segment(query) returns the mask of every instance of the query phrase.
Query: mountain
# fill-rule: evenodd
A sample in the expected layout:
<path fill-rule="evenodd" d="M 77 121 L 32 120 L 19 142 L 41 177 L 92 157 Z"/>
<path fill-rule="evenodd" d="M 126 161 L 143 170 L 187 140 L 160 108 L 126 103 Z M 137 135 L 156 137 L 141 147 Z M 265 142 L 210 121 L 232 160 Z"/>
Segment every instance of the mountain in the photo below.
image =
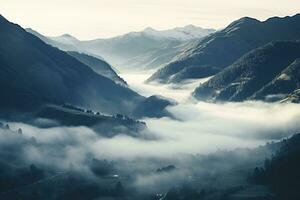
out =
<path fill-rule="evenodd" d="M 292 94 L 287 95 L 285 99 L 282 100 L 282 102 L 289 102 L 296 103 L 300 103 L 300 89 L 296 89 L 296 90 L 291 93 Z"/>
<path fill-rule="evenodd" d="M 103 112 L 129 114 L 134 109 L 135 105 L 145 98 L 128 88 L 116 83 L 109 79 L 96 73 L 92 69 L 68 54 L 43 42 L 42 40 L 27 32 L 18 25 L 11 23 L 1 16 L 0 19 L 0 39 L 1 43 L 0 48 L 0 81 L 2 96 L 1 94 L 0 105 L 1 109 L 12 111 L 12 109 L 29 109 L 47 103 L 58 104 L 69 103 L 83 107 L 100 110 Z"/>
<path fill-rule="evenodd" d="M 75 44 L 81 41 L 78 40 L 78 39 L 73 36 L 72 36 L 69 34 L 62 34 L 64 35 L 53 37 L 49 37 L 49 39 L 52 39 L 50 40 L 55 41 L 59 43 L 68 45 L 69 44 Z"/>
<path fill-rule="evenodd" d="M 300 48 L 300 41 L 295 42 L 289 41 L 284 41 L 280 42 L 273 42 L 256 49 L 248 53 L 242 57 L 233 64 L 223 70 L 208 81 L 201 85 L 193 92 L 193 96 L 200 100 L 213 101 L 241 101 L 249 99 L 269 100 L 281 100 L 290 93 L 299 88 L 299 68 Z"/>
<path fill-rule="evenodd" d="M 177 104 L 178 103 L 170 99 L 165 98 L 161 96 L 155 95 L 149 97 L 136 106 L 133 112 L 133 116 L 137 118 L 150 117 L 154 118 L 169 117 L 174 117 L 172 114 L 165 109 L 168 106 L 173 106 Z"/>
<path fill-rule="evenodd" d="M 101 75 L 111 79 L 116 82 L 125 85 L 127 85 L 125 81 L 117 75 L 117 74 L 109 64 L 99 56 L 94 56 L 83 53 L 81 53 L 74 51 L 70 51 L 78 49 L 74 45 L 70 45 L 68 44 L 79 42 L 76 38 L 68 34 L 65 34 L 61 36 L 55 37 L 50 37 L 48 38 L 33 30 L 34 29 L 27 28 L 26 31 L 38 37 L 46 43 L 51 45 L 52 46 L 57 47 L 69 52 L 67 53 L 74 57 L 81 62 L 90 67 L 96 72 Z"/>
<path fill-rule="evenodd" d="M 286 95 L 295 93 L 297 92 L 295 91 L 300 89 L 300 58 L 296 59 L 296 60 L 280 73 L 269 83 L 253 95 L 254 100 L 255 99 L 268 100 L 277 100 L 277 98 L 281 98 L 287 96 L 287 97 L 288 98 L 283 101 L 289 100 L 288 99 L 293 102 L 297 102 L 296 99 L 291 99 Z M 300 98 L 298 98 L 299 102 Z"/>
<path fill-rule="evenodd" d="M 289 138 L 285 139 L 280 142 L 280 148 L 270 157 L 266 158 L 265 162 L 263 167 L 258 166 L 253 170 L 253 174 L 251 178 L 255 183 L 265 185 L 269 187 L 276 195 L 276 197 L 271 199 L 287 199 L 296 200 L 300 198 L 299 186 L 298 177 L 300 177 L 300 172 L 299 170 L 300 164 L 299 160 L 300 156 L 300 134 L 298 133 Z"/>
<path fill-rule="evenodd" d="M 157 81 L 165 83 L 175 83 L 186 79 L 195 78 L 201 78 L 211 76 L 215 74 L 230 65 L 247 52 L 273 41 L 284 40 L 293 40 L 300 39 L 300 14 L 294 16 L 281 18 L 275 17 L 269 19 L 265 21 L 258 21 L 258 20 L 246 17 L 240 19 L 230 24 L 229 26 L 222 30 L 214 33 L 196 42 L 192 45 L 183 50 L 183 52 L 176 57 L 173 61 L 157 71 L 150 77 L 148 81 Z"/>
<path fill-rule="evenodd" d="M 127 83 L 120 77 L 118 75 L 107 62 L 98 58 L 82 53 L 74 52 L 75 51 L 71 51 L 66 53 L 74 57 L 81 62 L 86 65 L 90 67 L 96 72 L 100 75 L 104 76 L 124 86 L 127 86 Z"/>
<path fill-rule="evenodd" d="M 62 50 L 67 51 L 78 51 L 80 50 L 76 48 L 76 42 L 75 42 L 77 39 L 67 34 L 57 37 L 47 37 L 34 30 L 30 28 L 26 28 L 25 30 L 30 33 L 34 35 L 39 38 L 46 43 L 54 47 L 56 47 Z M 72 37 L 73 39 L 73 43 L 71 43 L 71 39 L 66 39 L 66 37 L 68 38 Z"/>
<path fill-rule="evenodd" d="M 31 114 L 26 117 L 27 120 L 23 122 L 42 128 L 47 128 L 63 126 L 71 126 L 73 127 L 84 126 L 88 127 L 92 129 L 101 136 L 108 137 L 112 137 L 116 135 L 123 134 L 129 135 L 133 137 L 139 136 L 140 131 L 146 129 L 146 125 L 144 122 L 138 121 L 123 115 L 118 114 L 114 115 L 105 115 L 101 113 L 90 110 L 85 110 L 81 109 L 69 104 L 65 104 L 61 106 L 59 105 L 45 105 L 41 107 Z M 56 123 L 44 124 L 36 119 L 47 119 Z"/>
<path fill-rule="evenodd" d="M 213 29 L 206 29 L 192 25 L 186 25 L 188 26 L 173 28 L 175 29 L 164 30 L 158 31 L 160 30 L 156 30 L 150 27 L 143 30 L 142 33 L 150 37 L 156 38 L 159 39 L 166 39 L 185 40 L 191 40 L 204 37 L 216 31 Z"/>
<path fill-rule="evenodd" d="M 155 69 L 169 62 L 178 54 L 182 51 L 183 47 L 191 41 L 205 36 L 214 32 L 214 29 L 204 29 L 190 25 L 189 26 L 162 31 L 158 31 L 151 28 L 147 28 L 140 32 L 131 32 L 127 34 L 107 39 L 98 39 L 87 41 L 80 41 L 72 36 L 68 35 L 64 35 L 57 37 L 46 37 L 34 31 L 28 30 L 29 31 L 47 43 L 66 51 L 77 51 L 102 57 L 111 64 L 122 69 L 138 70 L 145 69 Z"/>

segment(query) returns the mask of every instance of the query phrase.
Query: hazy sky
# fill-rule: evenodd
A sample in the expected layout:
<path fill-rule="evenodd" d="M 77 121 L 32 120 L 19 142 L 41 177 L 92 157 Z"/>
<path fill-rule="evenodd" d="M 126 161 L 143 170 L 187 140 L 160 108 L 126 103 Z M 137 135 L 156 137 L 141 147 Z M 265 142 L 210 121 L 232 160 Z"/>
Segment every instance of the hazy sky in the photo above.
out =
<path fill-rule="evenodd" d="M 293 15 L 300 11 L 300 1 L 294 0 L 192 0 L 23 0 L 0 0 L 0 13 L 10 20 L 15 22 L 25 27 L 30 27 L 46 35 L 59 35 L 65 33 L 69 33 L 81 39 L 90 39 L 100 37 L 109 37 L 131 31 L 138 31 L 150 26 L 159 29 L 165 29 L 192 24 L 203 27 L 222 28 L 232 21 L 243 16 L 251 16 L 263 20 L 271 16 L 280 16 Z"/>

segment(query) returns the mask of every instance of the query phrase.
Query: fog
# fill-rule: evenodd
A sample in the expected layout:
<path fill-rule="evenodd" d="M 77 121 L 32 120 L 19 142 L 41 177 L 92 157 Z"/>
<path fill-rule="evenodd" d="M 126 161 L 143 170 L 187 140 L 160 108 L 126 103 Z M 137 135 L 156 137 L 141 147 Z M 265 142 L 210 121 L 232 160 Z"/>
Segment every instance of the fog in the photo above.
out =
<path fill-rule="evenodd" d="M 122 135 L 112 138 L 104 138 L 96 142 L 94 148 L 95 152 L 100 152 L 97 154 L 106 157 L 120 158 L 147 157 L 173 157 L 182 154 L 204 154 L 213 152 L 222 149 L 228 150 L 241 147 L 243 148 L 254 147 L 264 144 L 268 141 L 274 141 L 279 140 L 284 137 L 287 137 L 297 132 L 300 127 L 298 120 L 300 116 L 300 107 L 294 104 L 288 105 L 275 105 L 253 102 L 235 103 L 217 105 L 205 103 L 200 103 L 193 105 L 180 105 L 168 109 L 174 116 L 179 116 L 180 120 L 175 120 L 167 118 L 159 119 L 145 119 L 148 129 L 145 134 L 150 134 L 155 135 L 156 140 L 149 141 Z"/>
<path fill-rule="evenodd" d="M 16 163 L 34 164 L 45 169 L 53 171 L 53 176 L 60 172 L 70 171 L 81 174 L 94 180 L 107 182 L 106 176 L 116 177 L 128 187 L 137 188 L 139 192 L 151 194 L 168 191 L 172 186 L 184 183 L 193 183 L 199 187 L 224 186 L 240 184 L 244 184 L 245 178 L 249 172 L 235 173 L 230 172 L 240 165 L 247 166 L 249 170 L 263 163 L 264 159 L 275 152 L 265 148 L 257 148 L 269 142 L 278 141 L 299 132 L 300 105 L 296 104 L 265 103 L 261 102 L 226 103 L 220 104 L 197 102 L 189 95 L 196 85 L 206 80 L 191 80 L 182 85 L 172 85 L 164 86 L 157 84 L 145 84 L 144 81 L 150 74 L 122 74 L 131 87 L 140 93 L 146 96 L 157 94 L 175 99 L 179 104 L 166 108 L 175 118 L 164 117 L 159 119 L 151 118 L 143 118 L 148 128 L 139 133 L 141 137 L 133 137 L 129 135 L 121 134 L 108 138 L 88 127 L 62 127 L 55 121 L 44 119 L 36 119 L 34 124 L 44 128 L 38 128 L 33 125 L 16 122 L 2 122 L 9 125 L 11 130 L 0 129 L 0 154 L 5 157 L 9 151 Z M 156 171 L 167 166 L 173 166 L 171 171 L 161 172 Z M 224 174 L 230 174 L 230 183 Z M 22 128 L 22 134 L 17 133 L 18 128 Z"/>
<path fill-rule="evenodd" d="M 172 158 L 182 154 L 206 154 L 214 152 L 218 150 L 229 150 L 237 148 L 252 148 L 264 144 L 269 141 L 276 141 L 296 133 L 300 130 L 299 118 L 300 116 L 300 106 L 297 104 L 287 104 L 255 102 L 229 103 L 219 104 L 200 102 L 196 103 L 190 96 L 190 93 L 195 86 L 204 80 L 190 81 L 186 84 L 180 87 L 175 85 L 171 86 L 162 86 L 158 84 L 154 84 L 148 85 L 143 83 L 149 74 L 122 74 L 132 88 L 146 96 L 156 94 L 165 95 L 166 97 L 175 99 L 179 104 L 167 109 L 177 119 L 172 119 L 167 117 L 159 119 L 151 118 L 142 119 L 147 123 L 147 129 L 140 133 L 142 137 L 132 137 L 120 134 L 112 138 L 101 137 L 92 130 L 87 127 L 60 127 L 44 129 L 40 129 L 32 126 L 20 123 L 9 123 L 13 129 L 22 128 L 25 136 L 34 137 L 44 145 L 64 146 L 65 156 L 70 157 L 71 162 L 81 162 L 84 158 L 79 156 L 91 152 L 99 159 L 120 159 L 151 158 Z M 43 152 L 36 152 L 32 149 L 29 150 L 34 153 L 34 157 L 39 157 L 43 158 Z M 61 165 L 68 165 L 62 161 Z"/>
<path fill-rule="evenodd" d="M 176 100 L 177 102 L 184 103 L 191 100 L 190 95 L 194 88 L 196 88 L 199 84 L 204 82 L 210 79 L 212 77 L 202 79 L 190 80 L 185 81 L 183 84 L 181 84 L 163 85 L 158 83 L 145 83 L 145 79 L 146 80 L 156 71 L 146 71 L 138 72 L 124 71 L 120 68 L 118 68 L 118 71 L 120 71 L 120 76 L 126 80 L 130 87 L 134 90 L 143 95 L 147 97 L 153 95 L 159 95 Z"/>

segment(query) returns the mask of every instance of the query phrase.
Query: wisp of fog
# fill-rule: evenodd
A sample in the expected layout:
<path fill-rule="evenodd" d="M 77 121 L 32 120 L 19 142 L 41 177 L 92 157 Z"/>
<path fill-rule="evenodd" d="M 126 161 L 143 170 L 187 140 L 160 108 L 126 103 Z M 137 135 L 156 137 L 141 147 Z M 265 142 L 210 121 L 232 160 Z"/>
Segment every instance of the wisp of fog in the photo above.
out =
<path fill-rule="evenodd" d="M 133 137 L 128 135 L 120 134 L 110 138 L 105 137 L 88 127 L 68 127 L 58 126 L 55 121 L 43 119 L 36 119 L 37 124 L 52 128 L 38 128 L 32 125 L 15 122 L 8 122 L 11 129 L 15 131 L 22 128 L 22 136 L 5 131 L 0 136 L 0 147 L 11 146 L 17 147 L 15 151 L 21 151 L 16 154 L 28 164 L 34 163 L 40 166 L 48 167 L 52 169 L 64 171 L 70 170 L 77 171 L 86 176 L 94 177 L 91 167 L 91 162 L 94 158 L 104 163 L 115 162 L 114 167 L 118 168 L 118 173 L 129 174 L 136 176 L 132 184 L 147 191 L 156 192 L 187 179 L 191 174 L 198 175 L 193 179 L 199 179 L 208 174 L 211 167 L 209 161 L 201 162 L 199 157 L 238 148 L 254 148 L 271 141 L 276 141 L 299 132 L 300 128 L 299 118 L 300 114 L 300 105 L 296 104 L 267 103 L 259 102 L 225 103 L 220 104 L 200 102 L 196 102 L 189 96 L 195 85 L 205 80 L 190 81 L 184 85 L 162 86 L 158 84 L 146 84 L 142 82 L 147 78 L 147 74 L 133 75 L 128 74 L 126 79 L 131 87 L 147 96 L 158 94 L 177 100 L 178 105 L 166 108 L 175 118 L 164 117 L 159 119 L 151 118 L 143 118 L 148 127 L 140 133 L 142 137 Z M 218 161 L 212 170 L 225 170 L 244 160 L 250 161 L 254 159 L 245 152 L 238 151 L 242 154 L 232 158 L 230 163 Z M 170 164 L 176 165 L 176 171 L 161 174 L 156 172 L 157 169 Z M 264 159 L 268 152 L 259 155 L 255 155 L 255 159 L 260 160 Z"/>
<path fill-rule="evenodd" d="M 38 140 L 46 144 L 67 144 L 72 146 L 68 151 L 69 156 L 74 157 L 71 152 L 93 152 L 97 157 L 108 159 L 146 157 L 161 157 L 166 158 L 176 156 L 179 154 L 205 154 L 222 149 L 227 149 L 255 147 L 264 144 L 268 141 L 278 140 L 296 133 L 300 130 L 300 125 L 298 122 L 300 115 L 300 105 L 296 104 L 265 103 L 259 102 L 225 103 L 219 104 L 200 102 L 196 103 L 190 100 L 190 94 L 195 84 L 199 84 L 199 81 L 192 81 L 183 87 L 166 86 L 162 86 L 158 84 L 146 84 L 142 81 L 147 77 L 147 74 L 124 75 L 131 87 L 143 92 L 149 96 L 153 94 L 167 94 L 167 97 L 175 99 L 179 104 L 167 109 L 177 119 L 172 119 L 167 117 L 159 119 L 147 118 L 143 120 L 147 123 L 147 129 L 140 134 L 150 136 L 155 139 L 147 140 L 136 137 L 131 137 L 127 135 L 118 135 L 112 138 L 104 138 L 99 136 L 93 131 L 86 127 L 71 128 L 66 127 L 62 127 L 46 129 L 40 129 L 28 125 L 17 123 L 10 124 L 14 128 L 22 127 L 25 135 L 34 136 Z"/>

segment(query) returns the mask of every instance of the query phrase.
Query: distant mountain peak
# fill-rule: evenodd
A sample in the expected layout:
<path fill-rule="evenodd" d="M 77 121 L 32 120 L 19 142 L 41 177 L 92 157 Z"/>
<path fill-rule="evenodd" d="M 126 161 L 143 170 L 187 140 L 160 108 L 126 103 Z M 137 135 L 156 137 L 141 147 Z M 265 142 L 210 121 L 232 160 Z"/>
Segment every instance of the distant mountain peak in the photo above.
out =
<path fill-rule="evenodd" d="M 183 27 L 178 27 L 171 29 L 161 30 L 157 30 L 151 27 L 148 27 L 144 29 L 141 33 L 145 34 L 148 36 L 158 39 L 168 39 L 185 40 L 189 40 L 202 37 L 210 34 L 211 33 L 215 32 L 215 30 L 213 29 L 206 29 L 192 25 L 187 25 Z"/>
<path fill-rule="evenodd" d="M 75 37 L 69 34 L 64 34 L 60 36 L 48 37 L 51 39 L 55 41 L 67 44 L 67 43 L 74 42 L 78 42 L 79 40 Z"/>
<path fill-rule="evenodd" d="M 201 28 L 199 27 L 194 26 L 196 25 L 191 24 L 184 26 L 184 28 Z"/>
<path fill-rule="evenodd" d="M 193 25 L 194 24 L 190 24 L 183 27 L 179 27 L 175 29 L 184 30 L 201 30 L 205 31 L 206 30 L 214 32 L 215 30 L 216 29 L 209 28 L 205 28 Z"/>
<path fill-rule="evenodd" d="M 149 27 L 145 28 L 142 32 L 153 32 L 158 30 L 155 30 L 155 29 L 151 27 Z"/>
<path fill-rule="evenodd" d="M 66 34 L 61 35 L 61 37 L 73 38 L 76 39 L 75 37 L 71 35 L 66 33 Z"/>
<path fill-rule="evenodd" d="M 251 17 L 246 16 L 241 18 L 237 21 L 251 22 L 253 21 L 256 22 L 260 22 L 260 21 L 256 19 Z"/>
<path fill-rule="evenodd" d="M 251 24 L 255 24 L 260 23 L 262 22 L 258 20 L 250 17 L 243 17 L 239 19 L 235 21 L 234 21 L 227 27 L 224 29 L 227 30 L 225 29 L 229 30 L 233 28 L 239 27 Z"/>
<path fill-rule="evenodd" d="M 31 28 L 25 28 L 26 31 L 30 33 L 39 37 L 45 37 L 43 35 Z"/>

